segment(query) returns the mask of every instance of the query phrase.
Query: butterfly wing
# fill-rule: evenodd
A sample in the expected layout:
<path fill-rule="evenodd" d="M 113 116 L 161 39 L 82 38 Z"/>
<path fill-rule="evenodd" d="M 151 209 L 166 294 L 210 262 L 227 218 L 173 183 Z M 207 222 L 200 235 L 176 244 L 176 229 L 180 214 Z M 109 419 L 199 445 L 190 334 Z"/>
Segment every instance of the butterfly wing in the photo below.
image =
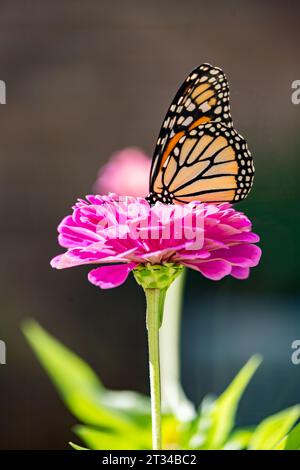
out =
<path fill-rule="evenodd" d="M 252 186 L 254 171 L 253 161 L 245 140 L 231 127 L 219 122 L 211 122 L 199 126 L 184 133 L 170 152 L 161 169 L 158 173 L 153 183 L 153 191 L 149 196 L 153 201 L 158 200 L 170 203 L 187 203 L 192 201 L 211 202 L 238 202 L 246 197 Z"/>
<path fill-rule="evenodd" d="M 225 75 L 221 69 L 205 63 L 198 67 L 189 74 L 177 93 L 169 109 L 162 126 L 156 146 L 152 163 L 150 181 L 150 190 L 153 189 L 154 182 L 158 174 L 165 162 L 168 156 L 179 140 L 187 131 L 196 128 L 200 125 L 211 121 L 222 122 L 228 126 L 232 126 L 232 122 L 229 105 L 229 87 Z"/>

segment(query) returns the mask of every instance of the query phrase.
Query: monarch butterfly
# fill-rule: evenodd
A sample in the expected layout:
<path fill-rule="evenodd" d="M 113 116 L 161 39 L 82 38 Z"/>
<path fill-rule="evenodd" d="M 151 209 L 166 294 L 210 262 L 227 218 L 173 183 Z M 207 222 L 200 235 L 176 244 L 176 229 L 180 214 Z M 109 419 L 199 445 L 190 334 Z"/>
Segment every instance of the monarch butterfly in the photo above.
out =
<path fill-rule="evenodd" d="M 225 75 L 221 69 L 204 63 L 190 73 L 178 91 L 167 113 L 158 138 L 152 162 L 150 177 L 150 193 L 147 198 L 150 204 L 159 201 L 170 204 L 176 203 L 181 204 L 197 200 L 203 202 L 237 202 L 245 198 L 249 192 L 253 183 L 254 169 L 251 154 L 244 139 L 233 127 L 229 103 L 229 87 Z"/>

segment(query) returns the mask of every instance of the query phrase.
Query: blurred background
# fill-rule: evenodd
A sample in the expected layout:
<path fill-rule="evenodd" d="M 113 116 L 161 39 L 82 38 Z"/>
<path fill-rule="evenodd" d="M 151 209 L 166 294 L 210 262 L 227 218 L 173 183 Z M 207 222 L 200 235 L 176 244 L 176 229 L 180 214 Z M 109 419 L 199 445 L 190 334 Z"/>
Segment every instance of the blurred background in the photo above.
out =
<path fill-rule="evenodd" d="M 242 400 L 238 424 L 254 424 L 267 415 L 300 401 L 300 368 L 291 363 L 291 342 L 300 338 L 299 233 L 300 106 L 291 103 L 291 83 L 300 78 L 299 45 L 300 5 L 293 1 L 198 1 L 181 2 L 153 0 L 147 2 L 96 0 L 25 1 L 0 0 L 0 78 L 7 84 L 7 105 L 0 105 L 1 211 L 1 297 L 0 338 L 7 344 L 7 365 L 0 365 L 0 449 L 65 449 L 72 436 L 71 427 L 76 421 L 65 409 L 52 385 L 23 338 L 20 329 L 22 320 L 32 317 L 91 364 L 108 387 L 118 389 L 132 389 L 148 393 L 148 375 L 143 293 L 131 278 L 116 291 L 100 291 L 86 281 L 87 267 L 57 272 L 50 268 L 49 260 L 60 251 L 56 238 L 56 226 L 78 197 L 90 193 L 98 171 L 114 151 L 132 145 L 140 147 L 151 157 L 162 120 L 177 89 L 189 71 L 199 64 L 207 61 L 224 69 L 230 82 L 232 114 L 235 126 L 247 139 L 255 160 L 256 176 L 253 192 L 239 207 L 252 219 L 255 231 L 261 235 L 262 260 L 246 283 L 228 278 L 215 284 L 190 271 L 185 299 L 182 338 L 182 374 L 186 393 L 197 404 L 207 392 L 220 393 L 250 356 L 258 351 L 264 355 L 264 361 Z"/>

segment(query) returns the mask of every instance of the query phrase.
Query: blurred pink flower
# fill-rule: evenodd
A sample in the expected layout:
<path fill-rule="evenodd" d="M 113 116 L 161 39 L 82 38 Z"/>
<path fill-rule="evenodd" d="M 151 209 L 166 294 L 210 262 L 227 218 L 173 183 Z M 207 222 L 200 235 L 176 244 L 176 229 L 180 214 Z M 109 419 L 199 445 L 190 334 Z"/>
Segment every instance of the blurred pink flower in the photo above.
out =
<path fill-rule="evenodd" d="M 107 196 L 87 196 L 85 200 L 78 200 L 73 209 L 73 213 L 62 220 L 58 228 L 59 235 L 58 239 L 61 246 L 67 248 L 66 252 L 54 258 L 51 262 L 52 267 L 60 269 L 86 264 L 105 264 L 105 266 L 91 270 L 88 276 L 90 282 L 102 288 L 116 287 L 124 282 L 131 271 L 138 266 L 170 263 L 187 266 L 199 272 L 209 279 L 218 280 L 227 275 L 240 279 L 248 278 L 250 268 L 259 264 L 261 249 L 253 244 L 259 241 L 259 237 L 251 231 L 251 222 L 244 214 L 235 210 L 227 203 L 217 205 L 211 204 L 190 203 L 184 206 L 184 212 L 181 206 L 158 203 L 151 207 L 145 199 L 131 197 L 121 198 L 112 193 Z M 195 246 L 195 240 L 191 237 L 192 233 L 203 236 L 200 246 Z M 179 227 L 184 225 L 184 230 L 180 232 Z M 163 233 L 169 233 L 166 238 Z"/>
<path fill-rule="evenodd" d="M 100 170 L 96 181 L 94 185 L 94 190 L 96 194 L 106 194 L 112 192 L 122 195 L 126 195 L 140 197 L 146 196 L 149 192 L 149 179 L 151 160 L 146 154 L 139 149 L 134 147 L 130 147 L 113 154 L 108 161 Z"/>

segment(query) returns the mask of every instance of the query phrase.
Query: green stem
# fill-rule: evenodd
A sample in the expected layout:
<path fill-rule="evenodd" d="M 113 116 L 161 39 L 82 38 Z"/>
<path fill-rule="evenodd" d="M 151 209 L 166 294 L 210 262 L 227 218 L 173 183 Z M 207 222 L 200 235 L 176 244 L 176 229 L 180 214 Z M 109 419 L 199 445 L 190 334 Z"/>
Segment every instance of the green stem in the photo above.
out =
<path fill-rule="evenodd" d="M 144 288 L 145 292 L 147 305 L 147 319 L 146 317 L 148 336 L 149 364 L 150 380 L 151 407 L 152 423 L 152 444 L 153 450 L 161 450 L 162 446 L 161 427 L 161 396 L 160 373 L 159 339 L 159 330 L 163 312 L 165 293 L 165 289 L 151 288 Z"/>

